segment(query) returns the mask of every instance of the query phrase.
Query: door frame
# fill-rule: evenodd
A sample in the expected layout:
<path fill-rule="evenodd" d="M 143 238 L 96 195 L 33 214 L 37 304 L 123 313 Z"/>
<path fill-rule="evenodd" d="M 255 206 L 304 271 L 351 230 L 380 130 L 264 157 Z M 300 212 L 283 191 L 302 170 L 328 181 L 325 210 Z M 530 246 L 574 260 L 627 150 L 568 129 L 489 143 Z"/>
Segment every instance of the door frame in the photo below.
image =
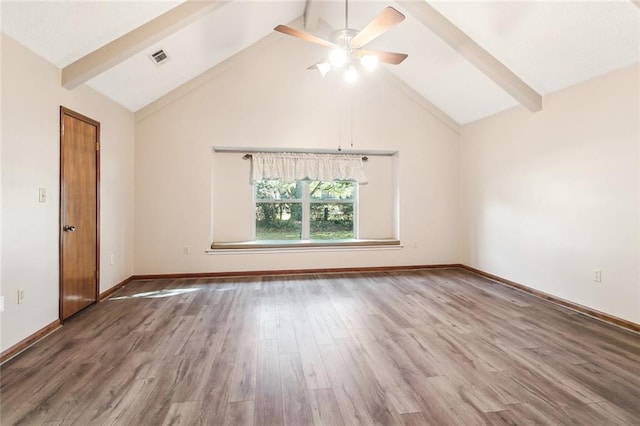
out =
<path fill-rule="evenodd" d="M 96 274 L 95 278 L 96 294 L 94 304 L 100 300 L 100 199 L 100 122 L 60 105 L 60 140 L 59 189 L 59 319 L 62 323 L 63 295 L 63 247 L 65 211 L 64 168 L 64 152 L 63 148 L 64 128 L 64 115 L 69 116 L 96 127 L 96 140 L 97 146 L 95 151 L 96 159 L 96 186 L 95 190 L 96 200 L 96 244 L 95 248 L 96 258 Z"/>

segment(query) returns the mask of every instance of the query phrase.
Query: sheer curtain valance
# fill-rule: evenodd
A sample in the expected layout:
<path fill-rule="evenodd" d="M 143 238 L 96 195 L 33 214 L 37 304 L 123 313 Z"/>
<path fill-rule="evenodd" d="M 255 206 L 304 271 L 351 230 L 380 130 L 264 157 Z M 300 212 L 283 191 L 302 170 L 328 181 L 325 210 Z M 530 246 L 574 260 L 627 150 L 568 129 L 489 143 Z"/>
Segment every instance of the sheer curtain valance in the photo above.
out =
<path fill-rule="evenodd" d="M 330 181 L 338 180 L 353 181 L 363 184 L 367 182 L 364 172 L 362 155 L 342 154 L 287 153 L 252 153 L 252 181 L 267 180 L 277 180 L 292 182 L 297 180 Z"/>

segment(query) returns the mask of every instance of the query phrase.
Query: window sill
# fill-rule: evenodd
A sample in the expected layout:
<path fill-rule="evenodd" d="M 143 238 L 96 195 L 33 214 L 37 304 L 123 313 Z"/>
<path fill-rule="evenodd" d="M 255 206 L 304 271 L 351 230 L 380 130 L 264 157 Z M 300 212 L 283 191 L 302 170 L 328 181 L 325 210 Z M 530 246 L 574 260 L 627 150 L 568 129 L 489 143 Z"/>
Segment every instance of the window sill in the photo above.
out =
<path fill-rule="evenodd" d="M 348 239 L 346 240 L 333 240 L 329 241 L 307 240 L 286 241 L 282 240 L 277 240 L 273 241 L 269 240 L 238 242 L 227 242 L 213 243 L 210 250 L 206 253 L 227 252 L 256 251 L 300 251 L 330 249 L 365 249 L 388 248 L 401 248 L 399 240 L 393 239 Z"/>

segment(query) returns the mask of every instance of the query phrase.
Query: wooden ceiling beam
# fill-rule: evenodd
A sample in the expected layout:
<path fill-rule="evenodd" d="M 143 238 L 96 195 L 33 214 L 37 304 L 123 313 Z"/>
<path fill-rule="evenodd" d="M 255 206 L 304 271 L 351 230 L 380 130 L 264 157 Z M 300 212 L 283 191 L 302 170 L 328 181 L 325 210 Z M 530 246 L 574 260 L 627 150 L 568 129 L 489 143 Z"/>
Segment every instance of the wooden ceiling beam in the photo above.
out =
<path fill-rule="evenodd" d="M 424 0 L 397 0 L 396 2 L 405 9 L 421 23 L 444 41 L 515 99 L 532 112 L 536 112 L 542 110 L 542 96 L 529 86 L 508 68 L 474 41 L 450 21 Z"/>
<path fill-rule="evenodd" d="M 62 86 L 68 89 L 74 88 L 151 46 L 158 41 L 179 30 L 203 16 L 229 2 L 231 0 L 188 0 L 183 3 L 113 41 L 92 52 L 72 63 L 62 69 Z"/>

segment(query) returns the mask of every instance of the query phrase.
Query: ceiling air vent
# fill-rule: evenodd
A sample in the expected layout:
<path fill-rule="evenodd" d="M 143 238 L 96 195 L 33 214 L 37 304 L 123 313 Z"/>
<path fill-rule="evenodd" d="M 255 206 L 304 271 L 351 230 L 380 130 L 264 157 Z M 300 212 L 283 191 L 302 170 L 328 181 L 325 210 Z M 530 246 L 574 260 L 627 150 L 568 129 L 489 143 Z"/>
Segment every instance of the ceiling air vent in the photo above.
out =
<path fill-rule="evenodd" d="M 169 58 L 166 52 L 162 49 L 159 50 L 149 55 L 149 56 L 152 61 L 158 66 L 168 61 Z"/>

